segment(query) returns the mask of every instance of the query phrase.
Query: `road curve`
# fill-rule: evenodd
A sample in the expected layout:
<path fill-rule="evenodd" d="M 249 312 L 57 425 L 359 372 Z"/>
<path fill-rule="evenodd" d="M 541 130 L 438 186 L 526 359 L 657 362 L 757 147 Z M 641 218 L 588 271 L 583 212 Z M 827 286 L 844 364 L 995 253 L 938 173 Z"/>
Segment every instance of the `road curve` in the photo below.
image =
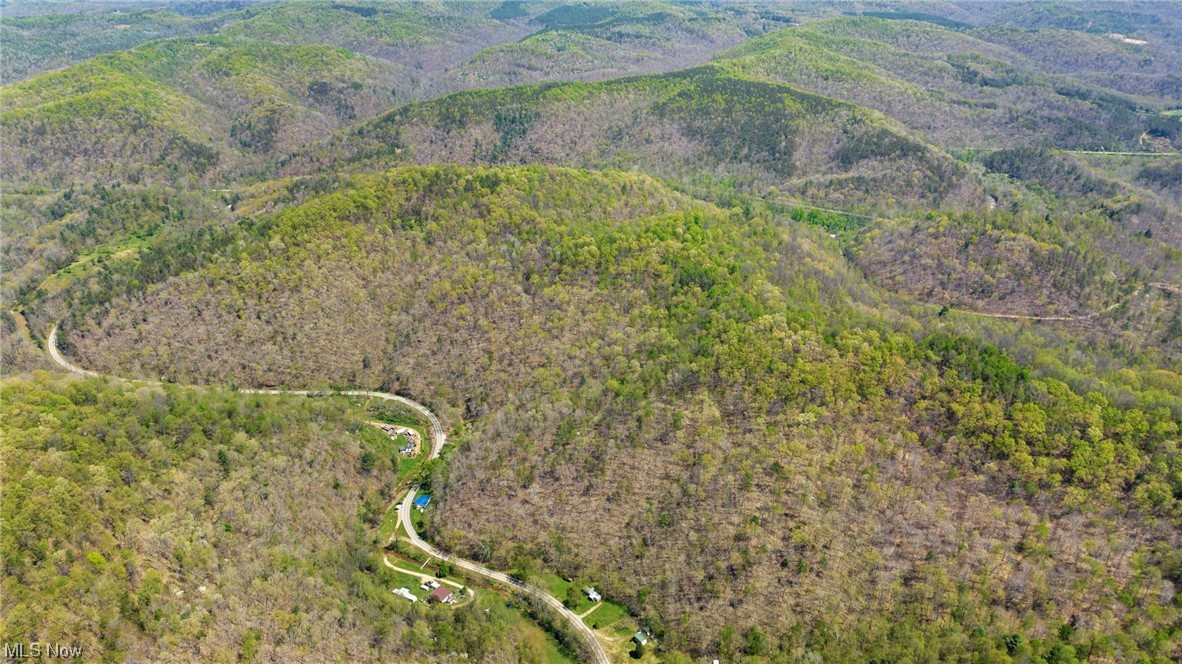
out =
<path fill-rule="evenodd" d="M 594 660 L 598 664 L 610 664 L 610 659 L 592 630 L 586 626 L 579 615 L 570 610 L 560 601 L 539 588 L 514 579 L 508 575 L 485 567 L 473 562 L 447 554 L 422 539 L 414 529 L 410 516 L 411 505 L 417 490 L 412 488 L 407 494 L 400 505 L 398 515 L 406 529 L 411 544 L 429 555 L 445 560 L 465 570 L 509 586 L 543 601 L 552 609 L 567 619 L 589 646 Z"/>
<path fill-rule="evenodd" d="M 443 446 L 446 442 L 446 433 L 440 421 L 434 413 L 424 405 L 403 396 L 383 392 L 360 390 L 287 390 L 265 389 L 238 389 L 240 393 L 275 395 L 337 395 L 369 397 L 398 402 L 411 408 L 426 418 L 431 428 L 432 449 L 429 458 L 439 458 Z M 70 372 L 84 376 L 99 377 L 99 373 L 81 368 L 71 363 L 61 355 L 57 345 L 57 325 L 55 325 L 48 335 L 47 344 L 50 356 L 60 366 Z M 138 380 L 143 383 L 159 385 L 160 381 Z"/>
<path fill-rule="evenodd" d="M 47 344 L 50 356 L 56 363 L 68 371 L 77 374 L 86 376 L 97 377 L 101 376 L 96 372 L 82 369 L 72 364 L 61 355 L 57 346 L 57 335 L 58 327 L 56 324 L 51 330 L 48 336 Z"/>
<path fill-rule="evenodd" d="M 568 620 L 589 645 L 595 664 L 611 664 L 606 652 L 595 636 L 578 615 L 568 609 L 557 599 L 534 586 L 515 581 L 507 575 L 482 566 L 476 563 L 448 555 L 420 538 L 411 524 L 410 507 L 417 490 L 411 489 L 402 502 L 398 515 L 400 520 L 405 524 L 411 544 L 428 554 L 445 560 L 465 570 L 512 587 L 540 599 Z M 372 397 L 401 403 L 423 415 L 431 425 L 432 450 L 429 458 L 437 458 L 446 440 L 446 434 L 441 423 L 434 413 L 424 405 L 402 396 L 382 392 L 359 390 L 297 390 L 239 389 L 241 393 L 272 395 L 339 395 Z M 63 357 L 57 346 L 57 328 L 55 324 L 46 339 L 49 353 L 54 362 L 69 372 L 90 377 L 102 377 L 100 373 L 80 368 Z M 159 385 L 159 381 L 141 380 L 137 382 Z"/>
<path fill-rule="evenodd" d="M 369 397 L 398 402 L 411 408 L 425 417 L 429 422 L 431 427 L 432 449 L 428 458 L 433 459 L 439 457 L 443 446 L 446 441 L 446 435 L 441 423 L 432 411 L 417 402 L 399 395 L 381 392 L 358 390 L 279 390 L 257 389 L 239 389 L 240 393 L 275 395 L 337 395 Z"/>

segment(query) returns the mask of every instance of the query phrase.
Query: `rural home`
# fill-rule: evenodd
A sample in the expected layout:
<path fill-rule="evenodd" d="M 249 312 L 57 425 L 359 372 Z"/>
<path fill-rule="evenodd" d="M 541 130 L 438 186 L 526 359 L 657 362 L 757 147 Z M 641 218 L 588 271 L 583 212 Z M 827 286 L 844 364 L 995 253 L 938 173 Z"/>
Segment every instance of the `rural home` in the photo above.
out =
<path fill-rule="evenodd" d="M 453 592 L 449 589 L 443 586 L 439 586 L 432 591 L 428 598 L 429 602 L 452 604 L 456 604 L 456 598 Z"/>
<path fill-rule="evenodd" d="M 634 634 L 631 640 L 640 645 L 646 645 L 651 641 L 656 644 L 656 640 L 652 638 L 652 634 L 649 628 L 645 627 Z"/>

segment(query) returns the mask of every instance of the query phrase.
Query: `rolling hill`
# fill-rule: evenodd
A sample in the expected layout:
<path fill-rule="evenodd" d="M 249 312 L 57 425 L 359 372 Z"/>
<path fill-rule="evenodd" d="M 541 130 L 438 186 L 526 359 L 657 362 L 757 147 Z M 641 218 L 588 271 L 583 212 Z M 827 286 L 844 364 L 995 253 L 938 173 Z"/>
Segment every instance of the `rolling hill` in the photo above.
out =
<path fill-rule="evenodd" d="M 309 0 L 229 2 L 152 5 L 12 3 L 3 6 L 0 105 L 0 411 L 3 505 L 0 641 L 76 641 L 93 660 L 573 662 L 572 636 L 508 587 L 518 581 L 543 587 L 577 615 L 592 606 L 580 588 L 593 585 L 608 599 L 584 621 L 621 662 L 1054 662 L 1182 662 L 1182 187 L 1181 12 L 1168 2 L 725 3 Z M 437 574 L 478 586 L 475 601 L 456 607 L 408 603 L 390 591 L 421 581 L 384 563 L 408 552 L 390 508 L 411 484 L 433 499 L 411 518 L 430 544 L 513 578 L 497 591 L 439 558 Z M 367 421 L 384 416 L 334 388 L 383 390 L 419 400 L 439 415 L 450 443 L 441 459 L 411 463 Z M 105 378 L 52 375 L 45 333 L 59 322 L 62 352 Z M 305 389 L 303 397 L 243 394 L 244 387 Z M 642 626 L 655 639 L 625 654 Z"/>
<path fill-rule="evenodd" d="M 425 83 L 445 69 L 461 62 L 485 47 L 516 41 L 536 30 L 521 17 L 499 19 L 493 17 L 498 3 L 488 2 L 447 3 L 443 2 L 403 3 L 359 2 L 352 3 L 315 1 L 292 3 L 275 3 L 266 10 L 227 26 L 218 32 L 219 36 L 233 40 L 262 41 L 295 45 L 331 45 L 382 60 L 406 72 L 408 89 L 418 92 Z"/>
<path fill-rule="evenodd" d="M 866 109 L 783 86 L 733 76 L 723 67 L 706 66 L 679 72 L 586 84 L 548 84 L 459 93 L 397 109 L 280 161 L 282 173 L 311 173 L 323 170 L 374 170 L 401 163 L 519 164 L 540 163 L 598 168 L 635 169 L 695 186 L 765 193 L 774 188 L 782 195 L 833 207 L 890 210 L 917 204 L 959 206 L 983 204 L 983 191 L 967 169 L 946 155 L 916 139 L 887 118 Z"/>
<path fill-rule="evenodd" d="M 1009 33 L 957 31 L 927 22 L 857 16 L 818 21 L 761 36 L 718 55 L 719 64 L 748 77 L 792 86 L 879 110 L 946 148 L 1036 146 L 1091 150 L 1140 149 L 1142 135 L 1151 128 L 1152 115 L 1139 112 L 1174 99 L 1170 96 L 1143 100 L 1057 75 L 1054 60 L 1028 57 L 981 37 Z M 1160 67 L 1144 86 L 1170 88 L 1172 72 Z M 1039 31 L 1038 38 L 1071 49 L 1059 33 Z M 1108 61 L 1116 72 L 1122 63 L 1137 72 L 1132 58 Z"/>
<path fill-rule="evenodd" d="M 752 13 L 729 12 L 660 3 L 572 12 L 563 6 L 466 3 L 415 4 L 304 2 L 212 7 L 196 18 L 147 10 L 132 13 L 92 8 L 77 14 L 43 14 L 13 17 L 1 26 L 6 38 L 35 51 L 21 40 L 42 40 L 52 62 L 68 62 L 83 54 L 148 40 L 153 33 L 199 32 L 201 37 L 159 40 L 109 54 L 0 89 L 5 135 L 4 181 L 17 185 L 122 180 L 161 182 L 223 183 L 261 166 L 272 152 L 284 153 L 307 141 L 410 100 L 481 84 L 514 80 L 597 79 L 620 74 L 670 70 L 697 63 L 775 22 Z M 50 33 L 68 26 L 94 41 L 84 47 L 54 42 Z M 139 27 L 122 30 L 122 41 L 104 40 L 94 24 Z"/>
<path fill-rule="evenodd" d="M 391 462 L 360 435 L 361 419 L 341 400 L 246 396 L 227 390 L 145 387 L 101 380 L 78 381 L 45 373 L 2 380 L 4 452 L 3 612 L 0 635 L 15 641 L 34 635 L 82 649 L 87 658 L 198 661 L 304 660 L 330 642 L 350 661 L 449 661 L 448 652 L 467 651 L 475 658 L 547 660 L 547 636 L 498 602 L 432 614 L 388 592 L 396 577 L 383 565 L 366 531 L 385 509 Z"/>
<path fill-rule="evenodd" d="M 173 3 L 169 8 L 131 8 L 124 6 L 106 7 L 96 4 L 76 3 L 71 7 L 77 11 L 62 11 L 62 7 L 47 6 L 39 3 L 24 3 L 23 7 L 6 6 L 4 16 L 0 18 L 0 31 L 5 41 L 5 53 L 0 68 L 0 82 L 10 84 L 37 74 L 70 65 L 104 53 L 131 48 L 152 40 L 206 34 L 248 15 L 252 11 L 235 6 L 247 3 L 221 2 L 202 5 Z"/>
<path fill-rule="evenodd" d="M 440 507 L 427 523 L 432 539 L 453 550 L 525 574 L 544 568 L 604 579 L 602 587 L 653 626 L 669 649 L 724 655 L 814 652 L 837 659 L 891 658 L 920 649 L 941 660 L 963 653 L 1044 657 L 1063 650 L 1170 658 L 1177 646 L 1147 636 L 1172 624 L 1179 609 L 1168 600 L 1177 572 L 1175 417 L 1149 386 L 1124 405 L 1037 374 L 944 323 L 895 319 L 904 334 L 867 309 L 875 297 L 846 272 L 822 234 L 765 215 L 696 202 L 640 175 L 545 168 L 414 167 L 324 184 L 332 191 L 251 220 L 197 269 L 139 287 L 70 320 L 69 348 L 85 365 L 126 374 L 230 384 L 380 385 L 425 399 L 451 423 L 465 422 L 454 460 L 437 480 Z M 309 183 L 295 179 L 258 195 L 281 199 Z M 862 637 L 835 643 L 825 635 L 846 629 Z"/>
<path fill-rule="evenodd" d="M 1182 102 L 1182 50 L 1165 48 L 1166 40 L 1142 43 L 1130 37 L 1118 38 L 1109 36 L 1048 28 L 1038 29 L 1024 29 L 1011 26 L 996 26 L 972 31 L 973 36 L 995 44 L 1003 45 L 1053 73 L 1068 75 L 1079 81 L 1133 95 L 1142 95 L 1175 104 Z"/>
<path fill-rule="evenodd" d="M 0 239 L 0 297 L 12 307 L 32 309 L 36 303 L 55 298 L 76 281 L 85 281 L 97 275 L 108 261 L 133 260 L 143 250 L 172 236 L 211 230 L 228 225 L 233 217 L 218 194 L 200 191 L 179 191 L 162 187 L 102 184 L 53 192 L 33 189 L 22 192 L 6 192 L 0 205 L 6 231 Z"/>
<path fill-rule="evenodd" d="M 1111 254 L 1139 267 L 1147 273 L 1156 274 L 1169 280 L 1182 279 L 1182 267 L 1177 260 L 1182 248 L 1182 208 L 1160 183 L 1173 160 L 1169 157 L 1141 158 L 1140 165 L 1130 173 L 1107 172 L 1087 162 L 1086 157 L 1027 148 L 987 152 L 980 159 L 990 172 L 1003 175 L 1021 184 L 1030 194 L 1024 205 L 1029 209 L 1063 219 L 1075 215 L 1091 217 L 1100 226 L 1089 231 L 1086 224 L 1061 223 L 1060 230 L 1073 226 L 1072 234 L 1085 237 Z M 1111 163 L 1112 157 L 1102 157 Z"/>
<path fill-rule="evenodd" d="M 922 221 L 905 221 L 880 224 L 864 235 L 853 252 L 855 262 L 880 285 L 917 296 L 922 301 L 988 313 L 1053 317 L 1088 317 L 1124 299 L 1131 287 L 1121 287 L 1133 281 L 1126 272 L 1119 276 L 1113 270 L 1121 268 L 1104 253 L 1063 233 L 1054 240 L 1038 233 L 1040 219 L 1023 219 L 1004 214 L 931 217 Z"/>
<path fill-rule="evenodd" d="M 1167 38 L 1182 26 L 1182 15 L 1174 4 L 1143 0 L 1120 4 L 1091 0 L 1076 3 L 1059 0 L 1045 3 L 1001 2 L 966 2 L 961 4 L 963 19 L 976 25 L 993 26 L 1004 24 L 1029 29 L 1057 29 L 1097 35 L 1116 33 L 1146 39 L 1155 38 L 1163 46 L 1178 45 Z"/>
<path fill-rule="evenodd" d="M 439 77 L 428 87 L 429 97 L 469 88 L 483 88 L 561 80 L 593 81 L 638 74 L 670 71 L 700 64 L 719 51 L 780 24 L 756 13 L 728 12 L 719 7 L 659 2 L 635 2 L 614 4 L 552 7 L 534 16 L 530 24 L 541 28 L 519 41 L 488 47 Z M 522 12 L 533 5 L 522 4 Z"/>
<path fill-rule="evenodd" d="M 155 42 L 95 59 L 0 89 L 0 128 L 3 132 L 5 180 L 14 184 L 58 184 L 71 181 L 222 181 L 249 165 L 259 163 L 273 152 L 285 151 L 357 119 L 373 115 L 393 103 L 397 70 L 378 60 L 330 46 L 291 46 L 265 42 L 246 43 L 212 38 L 190 38 Z"/>

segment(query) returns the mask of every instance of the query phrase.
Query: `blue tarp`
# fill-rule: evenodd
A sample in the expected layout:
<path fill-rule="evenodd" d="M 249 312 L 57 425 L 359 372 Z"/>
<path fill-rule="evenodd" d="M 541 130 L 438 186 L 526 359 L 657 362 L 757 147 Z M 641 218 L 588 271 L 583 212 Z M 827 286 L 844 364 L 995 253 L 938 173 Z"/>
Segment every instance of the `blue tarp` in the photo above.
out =
<path fill-rule="evenodd" d="M 421 495 L 416 497 L 412 504 L 416 507 L 423 508 L 427 506 L 432 498 L 428 495 Z"/>

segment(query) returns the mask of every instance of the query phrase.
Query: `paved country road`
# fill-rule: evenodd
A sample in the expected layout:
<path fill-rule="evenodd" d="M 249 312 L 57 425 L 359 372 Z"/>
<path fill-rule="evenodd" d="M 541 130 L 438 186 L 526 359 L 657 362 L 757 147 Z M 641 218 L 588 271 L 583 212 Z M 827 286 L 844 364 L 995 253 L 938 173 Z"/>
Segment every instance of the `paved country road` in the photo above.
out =
<path fill-rule="evenodd" d="M 543 601 L 552 609 L 569 621 L 590 646 L 594 661 L 598 664 L 610 664 L 610 660 L 592 630 L 588 628 L 579 616 L 564 605 L 557 599 L 535 586 L 467 560 L 448 555 L 420 538 L 413 527 L 410 515 L 411 506 L 417 490 L 412 488 L 407 494 L 400 505 L 398 515 L 400 520 L 406 527 L 410 542 L 417 548 L 431 555 L 447 561 L 462 569 L 502 583 Z"/>
<path fill-rule="evenodd" d="M 596 664 L 610 664 L 610 659 L 592 630 L 585 625 L 579 616 L 565 607 L 562 602 L 538 588 L 514 579 L 509 576 L 467 560 L 449 555 L 423 540 L 414 529 L 410 517 L 410 509 L 416 490 L 412 488 L 403 500 L 398 514 L 399 518 L 406 528 L 411 544 L 429 555 L 440 558 L 470 572 L 508 586 L 541 600 L 571 623 L 572 627 L 583 637 Z M 438 458 L 446 440 L 446 434 L 439 420 L 432 411 L 425 406 L 405 397 L 382 392 L 358 390 L 289 390 L 239 389 L 240 393 L 276 395 L 339 395 L 372 397 L 401 403 L 421 414 L 428 420 L 431 426 L 432 449 L 429 458 Z M 62 356 L 57 346 L 57 325 L 48 334 L 47 344 L 50 356 L 58 365 L 70 372 L 84 376 L 99 377 L 103 374 L 77 367 Z M 136 382 L 159 385 L 159 381 L 140 380 Z"/>

